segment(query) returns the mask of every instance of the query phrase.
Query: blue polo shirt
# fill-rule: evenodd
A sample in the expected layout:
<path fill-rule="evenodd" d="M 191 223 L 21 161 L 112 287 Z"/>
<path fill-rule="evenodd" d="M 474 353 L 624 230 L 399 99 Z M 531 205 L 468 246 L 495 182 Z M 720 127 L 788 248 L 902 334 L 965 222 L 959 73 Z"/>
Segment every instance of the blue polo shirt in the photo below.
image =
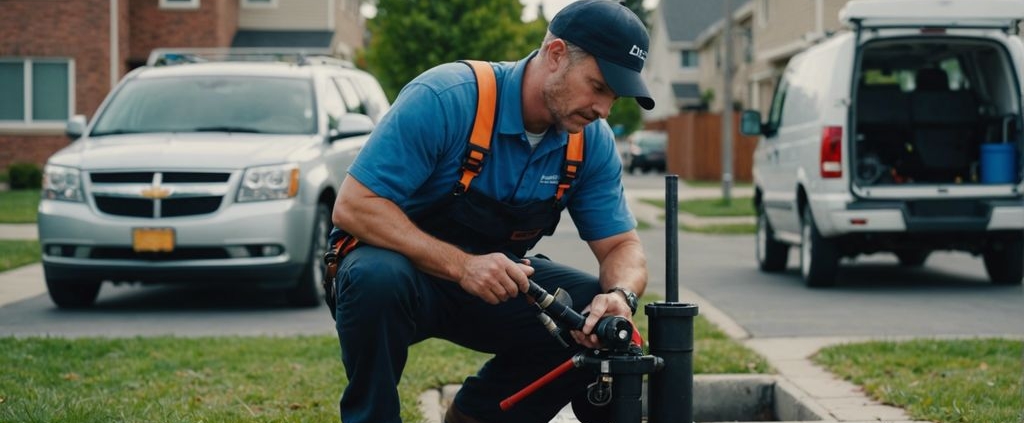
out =
<path fill-rule="evenodd" d="M 477 87 L 473 71 L 463 63 L 448 63 L 428 70 L 404 87 L 389 111 L 374 130 L 368 142 L 349 169 L 349 174 L 376 194 L 394 202 L 408 214 L 414 215 L 452 193 L 459 176 L 476 110 Z M 549 130 L 534 150 L 526 138 L 522 114 L 522 80 L 526 64 L 537 52 L 518 62 L 494 63 L 498 88 L 497 115 L 490 153 L 484 160 L 482 172 L 471 182 L 471 187 L 505 203 L 518 204 L 553 198 L 561 175 L 568 133 Z M 612 131 L 604 119 L 586 125 L 583 165 L 563 199 L 582 239 L 589 241 L 601 239 L 633 229 L 637 223 L 628 208 L 621 183 L 622 165 L 616 150 Z"/>

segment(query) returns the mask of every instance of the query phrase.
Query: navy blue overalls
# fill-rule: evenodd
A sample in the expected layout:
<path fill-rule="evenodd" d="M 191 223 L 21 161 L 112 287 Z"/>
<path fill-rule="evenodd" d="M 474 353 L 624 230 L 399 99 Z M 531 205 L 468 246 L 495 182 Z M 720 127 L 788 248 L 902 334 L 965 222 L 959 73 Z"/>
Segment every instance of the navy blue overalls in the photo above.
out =
<path fill-rule="evenodd" d="M 507 412 L 500 411 L 499 402 L 571 357 L 580 347 L 563 348 L 536 319 L 537 309 L 520 296 L 495 306 L 464 292 L 457 284 L 419 272 L 407 258 L 393 251 L 360 243 L 354 238 L 336 230 L 331 241 L 342 257 L 336 277 L 336 327 L 349 383 L 340 402 L 341 419 L 346 423 L 381 423 L 401 421 L 397 386 L 408 357 L 408 346 L 434 336 L 466 347 L 495 355 L 477 374 L 466 379 L 453 404 L 463 413 L 485 423 L 504 422 L 527 423 L 549 421 L 573 396 L 582 395 L 594 375 L 574 370 L 538 391 Z M 470 137 L 460 179 L 452 194 L 422 213 L 410 217 L 423 231 L 474 254 L 501 252 L 521 258 L 544 236 L 552 234 L 565 207 L 561 199 L 583 161 L 583 134 L 571 134 L 559 186 L 552 199 L 512 205 L 492 198 L 471 187 L 472 179 L 482 171 L 493 134 L 497 88 L 493 68 L 486 62 L 466 62 L 476 73 L 479 94 L 477 116 Z M 570 294 L 579 312 L 601 291 L 596 277 L 540 257 L 530 257 L 535 273 L 532 279 L 550 292 L 560 287 Z"/>

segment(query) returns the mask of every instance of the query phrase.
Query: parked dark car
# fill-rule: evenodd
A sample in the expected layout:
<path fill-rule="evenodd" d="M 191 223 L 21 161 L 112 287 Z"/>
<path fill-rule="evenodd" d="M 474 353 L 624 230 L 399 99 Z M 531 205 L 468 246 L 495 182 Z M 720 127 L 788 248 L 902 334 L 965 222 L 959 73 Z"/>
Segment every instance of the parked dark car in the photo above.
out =
<path fill-rule="evenodd" d="M 647 172 L 651 170 L 656 170 L 662 172 L 666 171 L 666 154 L 667 134 L 663 131 L 642 130 L 635 133 L 630 137 L 629 147 L 626 156 L 624 165 L 629 173 L 634 173 L 634 170 L 639 169 L 643 172 Z"/>

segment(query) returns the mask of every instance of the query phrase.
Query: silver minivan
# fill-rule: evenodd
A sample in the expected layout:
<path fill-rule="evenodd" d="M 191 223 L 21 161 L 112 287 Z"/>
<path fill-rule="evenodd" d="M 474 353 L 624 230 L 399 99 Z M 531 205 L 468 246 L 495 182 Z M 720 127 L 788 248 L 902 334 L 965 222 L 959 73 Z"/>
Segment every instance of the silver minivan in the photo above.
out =
<path fill-rule="evenodd" d="M 1024 200 L 1021 165 L 1024 142 L 1022 95 L 1024 91 L 1024 47 L 1017 32 L 1024 13 L 1024 2 L 1017 0 L 853 0 L 839 14 L 847 29 L 792 57 L 779 81 L 770 110 L 764 118 L 756 111 L 743 112 L 742 133 L 761 136 L 754 154 L 755 201 L 758 213 L 757 258 L 761 271 L 784 271 L 790 246 L 799 246 L 801 275 L 808 286 L 834 285 L 840 258 L 880 252 L 894 253 L 903 266 L 921 266 L 933 250 L 960 250 L 981 256 L 993 284 L 1020 284 L 1024 273 Z"/>
<path fill-rule="evenodd" d="M 243 288 L 281 287 L 288 303 L 297 306 L 319 305 L 323 267 L 320 256 L 325 249 L 334 197 L 348 167 L 363 146 L 374 123 L 390 107 L 377 81 L 367 73 L 323 59 L 298 58 L 296 62 L 210 61 L 176 53 L 128 74 L 103 102 L 91 123 L 77 115 L 68 124 L 69 135 L 78 139 L 48 159 L 38 218 L 39 237 L 46 283 L 51 299 L 60 307 L 83 307 L 93 304 L 104 281 L 116 283 L 237 284 Z"/>

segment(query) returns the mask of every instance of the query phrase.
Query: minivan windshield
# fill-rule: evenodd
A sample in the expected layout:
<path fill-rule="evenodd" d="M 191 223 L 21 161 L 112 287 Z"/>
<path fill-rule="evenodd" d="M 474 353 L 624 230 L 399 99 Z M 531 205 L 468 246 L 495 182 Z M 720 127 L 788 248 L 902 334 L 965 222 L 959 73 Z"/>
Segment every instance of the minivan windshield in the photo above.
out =
<path fill-rule="evenodd" d="M 316 116 L 311 81 L 294 78 L 213 75 L 136 79 L 129 82 L 120 89 L 100 116 L 90 135 L 94 137 L 113 134 L 167 132 L 234 132 L 280 134 L 311 134 L 316 132 Z"/>

